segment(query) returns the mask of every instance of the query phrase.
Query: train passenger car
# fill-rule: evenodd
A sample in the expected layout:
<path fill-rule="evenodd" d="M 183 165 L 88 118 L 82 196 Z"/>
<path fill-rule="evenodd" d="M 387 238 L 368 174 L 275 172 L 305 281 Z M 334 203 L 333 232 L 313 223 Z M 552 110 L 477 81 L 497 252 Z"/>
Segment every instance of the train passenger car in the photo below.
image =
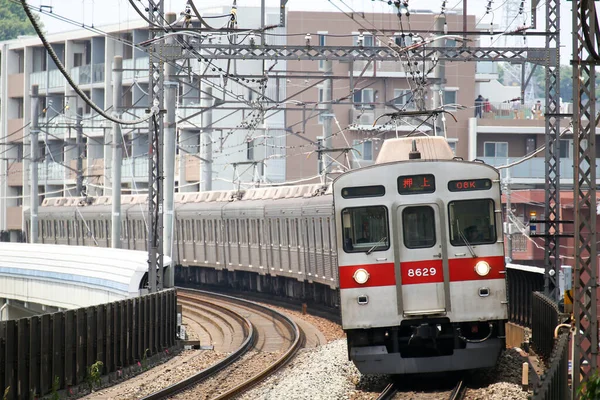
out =
<path fill-rule="evenodd" d="M 363 374 L 402 374 L 473 369 L 493 366 L 504 344 L 504 325 L 507 314 L 499 173 L 496 169 L 480 162 L 468 162 L 454 158 L 444 138 L 424 137 L 389 140 L 385 142 L 376 163 L 372 166 L 347 172 L 334 180 L 333 189 L 337 237 L 342 324 L 347 336 L 349 356 Z"/>

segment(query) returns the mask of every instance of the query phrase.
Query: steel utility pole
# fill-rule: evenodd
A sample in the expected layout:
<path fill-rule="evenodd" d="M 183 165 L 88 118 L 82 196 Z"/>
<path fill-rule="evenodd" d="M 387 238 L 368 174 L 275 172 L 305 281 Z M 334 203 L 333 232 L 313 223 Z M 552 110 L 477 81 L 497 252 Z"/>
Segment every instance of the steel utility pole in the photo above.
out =
<path fill-rule="evenodd" d="M 165 177 L 164 194 L 165 192 L 165 204 L 163 244 L 164 246 L 163 251 L 165 256 L 171 257 L 172 243 L 174 201 L 176 137 L 175 109 L 177 98 L 178 82 L 173 77 L 177 72 L 172 62 L 165 65 L 165 79 L 164 83 L 165 91 L 166 121 L 164 131 L 164 155 Z M 165 277 L 164 287 L 174 287 L 174 266 L 172 260 L 170 265 L 167 269 L 167 273 Z M 171 24 L 175 21 L 176 17 L 174 13 L 166 13 L 166 21 Z M 174 43 L 174 38 L 171 37 L 166 40 L 169 44 Z"/>
<path fill-rule="evenodd" d="M 545 212 L 546 227 L 545 232 L 545 275 L 544 290 L 547 295 L 558 303 L 559 295 L 559 289 L 556 283 L 561 265 L 560 255 L 560 153 L 560 65 L 560 41 L 559 28 L 560 6 L 560 0 L 546 0 L 546 7 L 547 20 L 546 25 L 548 33 L 546 37 L 546 48 L 555 50 L 550 52 L 548 63 L 545 69 L 545 153 L 545 191 L 546 195 Z M 574 96 L 574 103 L 578 100 Z"/>
<path fill-rule="evenodd" d="M 122 153 L 122 142 L 121 125 L 113 121 L 112 126 L 112 213 L 111 248 L 121 248 L 121 175 Z M 122 94 L 122 66 L 123 60 L 121 56 L 114 56 L 113 79 L 113 116 L 117 118 L 121 118 Z"/>
<path fill-rule="evenodd" d="M 435 60 L 436 64 L 434 68 L 434 82 L 432 86 L 432 108 L 436 109 L 443 105 L 445 73 L 445 61 Z M 442 123 L 445 114 L 440 113 L 434 117 L 435 135 L 441 136 L 445 136 L 444 127 Z M 442 32 L 447 29 L 445 14 L 435 16 L 435 30 L 438 32 Z M 435 40 L 432 44 L 433 47 L 444 47 L 445 38 L 442 40 Z M 479 106 L 482 107 L 483 103 Z"/>
<path fill-rule="evenodd" d="M 76 181 L 76 190 L 77 196 L 83 196 L 83 128 L 82 124 L 83 108 L 77 108 L 76 123 L 76 150 L 77 154 L 76 167 L 77 172 Z"/>
<path fill-rule="evenodd" d="M 511 191 L 510 172 L 510 168 L 508 168 L 504 171 L 506 171 L 505 185 L 506 207 L 506 230 L 507 246 L 508 262 L 512 262 L 513 252 L 512 239 L 511 228 L 510 230 L 511 222 L 510 216 L 511 212 Z"/>
<path fill-rule="evenodd" d="M 201 177 L 200 192 L 212 190 L 212 128 L 212 110 L 209 108 L 213 106 L 212 87 L 206 86 L 203 90 L 201 101 L 201 105 L 203 109 L 206 109 L 202 115 L 201 147 L 200 151 L 201 155 Z"/>
<path fill-rule="evenodd" d="M 163 60 L 161 56 L 163 43 L 155 44 L 149 50 L 149 70 L 148 85 L 149 89 L 148 104 L 152 116 L 149 120 L 148 142 L 149 148 L 148 213 L 149 220 L 148 245 L 149 269 L 148 276 L 150 293 L 162 290 L 163 284 L 163 248 L 162 244 L 163 222 L 163 184 L 162 180 L 163 164 L 163 94 L 164 75 Z M 158 26 L 163 26 L 164 0 L 153 0 L 153 6 L 148 8 L 148 17 L 150 24 L 150 39 L 162 36 L 164 31 L 155 29 Z"/>
<path fill-rule="evenodd" d="M 596 42 L 596 16 L 595 3 L 581 0 L 573 0 L 572 5 L 573 27 L 573 130 L 575 154 L 574 216 L 575 256 L 573 303 L 575 322 L 575 332 L 573 362 L 573 398 L 578 399 L 577 390 L 581 383 L 589 378 L 597 371 L 598 363 L 597 262 L 596 167 L 596 129 L 599 117 L 596 113 L 596 80 L 595 67 L 600 64 L 597 49 L 588 49 L 584 35 L 585 30 L 590 45 L 594 46 Z"/>
<path fill-rule="evenodd" d="M 323 146 L 325 150 L 332 149 L 332 122 L 333 117 L 332 92 L 332 81 L 331 76 L 333 75 L 332 68 L 332 61 L 327 59 L 324 63 L 324 75 L 326 78 L 323 85 L 323 101 L 325 104 L 325 110 L 323 114 Z M 324 177 L 324 182 L 325 184 L 331 168 L 331 162 L 328 161 L 331 157 L 328 152 L 320 152 L 321 169 L 321 173 Z"/>
<path fill-rule="evenodd" d="M 38 159 L 39 155 L 38 144 L 39 122 L 39 94 L 38 85 L 32 85 L 31 90 L 31 110 L 30 147 L 31 172 L 30 187 L 30 202 L 31 224 L 31 232 L 30 243 L 37 243 L 38 237 L 38 205 L 39 201 L 38 190 Z"/>

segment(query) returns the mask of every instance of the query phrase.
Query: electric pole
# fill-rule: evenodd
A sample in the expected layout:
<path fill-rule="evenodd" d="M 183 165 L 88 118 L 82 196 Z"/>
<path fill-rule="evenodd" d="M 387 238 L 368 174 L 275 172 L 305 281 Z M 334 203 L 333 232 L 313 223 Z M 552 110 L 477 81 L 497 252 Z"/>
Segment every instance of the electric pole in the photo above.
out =
<path fill-rule="evenodd" d="M 38 194 L 38 158 L 39 154 L 38 147 L 39 119 L 39 94 L 38 85 L 32 85 L 31 90 L 31 110 L 30 147 L 31 172 L 30 187 L 30 202 L 31 224 L 31 232 L 30 243 L 37 243 L 38 237 L 38 205 L 39 201 Z"/>
<path fill-rule="evenodd" d="M 332 92 L 332 81 L 331 76 L 333 75 L 332 68 L 332 61 L 327 59 L 324 63 L 324 75 L 326 78 L 323 85 L 323 101 L 325 105 L 323 116 L 323 146 L 325 150 L 332 149 L 332 121 L 333 117 Z M 328 152 L 320 152 L 321 172 L 324 177 L 324 182 L 325 184 L 331 168 L 331 162 L 328 160 L 332 158 Z"/>
<path fill-rule="evenodd" d="M 512 244 L 511 222 L 510 216 L 511 212 L 511 191 L 510 172 L 510 168 L 506 168 L 505 192 L 506 200 L 506 217 L 505 215 L 506 223 L 506 233 L 505 233 L 507 240 L 507 246 L 508 262 L 512 262 L 513 251 Z"/>
<path fill-rule="evenodd" d="M 121 175 L 122 153 L 122 142 L 121 127 L 119 123 L 113 122 L 112 125 L 112 214 L 111 248 L 121 248 Z M 113 116 L 119 119 L 121 115 L 122 95 L 122 66 L 123 60 L 121 56 L 114 56 L 113 79 Z"/>
<path fill-rule="evenodd" d="M 201 178 L 200 191 L 203 192 L 212 190 L 212 140 L 211 136 L 212 130 L 212 110 L 210 109 L 213 105 L 212 88 L 213 87 L 205 86 L 201 100 L 201 105 L 204 111 L 202 115 L 201 148 Z"/>
<path fill-rule="evenodd" d="M 149 219 L 148 234 L 148 257 L 149 269 L 148 273 L 149 291 L 153 293 L 162 290 L 163 284 L 163 248 L 162 244 L 163 222 L 163 122 L 163 108 L 164 62 L 161 56 L 163 42 L 153 44 L 149 51 L 149 69 L 148 86 L 149 90 L 148 101 L 149 111 L 152 115 L 149 120 L 148 140 L 149 148 L 148 156 L 149 164 L 148 195 L 148 215 Z M 154 7 L 149 7 L 148 12 L 150 39 L 161 37 L 164 31 L 155 28 L 165 25 L 162 16 L 164 12 L 164 0 L 154 0 Z"/>
<path fill-rule="evenodd" d="M 77 154 L 76 167 L 77 172 L 76 183 L 76 190 L 77 196 L 83 196 L 83 128 L 82 124 L 83 108 L 77 108 L 76 123 L 76 150 Z"/>
<path fill-rule="evenodd" d="M 165 192 L 165 204 L 163 244 L 164 255 L 171 258 L 173 225 L 175 178 L 175 166 L 176 122 L 175 109 L 177 98 L 178 83 L 175 78 L 176 70 L 172 62 L 165 65 L 165 80 L 164 82 L 165 94 L 166 118 L 164 130 L 164 155 L 165 177 L 164 194 Z M 170 265 L 167 269 L 167 273 L 165 277 L 165 287 L 174 287 L 174 266 L 172 260 Z M 176 17 L 174 13 L 166 13 L 166 20 L 170 25 L 175 21 Z M 167 40 L 167 44 L 174 44 L 174 38 L 170 36 Z"/>
<path fill-rule="evenodd" d="M 432 108 L 436 109 L 442 106 L 444 101 L 445 61 L 439 60 L 434 60 L 435 64 L 434 71 L 434 83 L 432 86 Z M 433 117 L 434 119 L 435 135 L 440 136 L 445 136 L 444 127 L 442 123 L 444 116 L 442 112 Z M 435 16 L 434 29 L 438 32 L 443 32 L 447 31 L 446 16 L 443 14 Z M 432 43 L 432 47 L 445 47 L 445 39 L 440 40 L 436 40 Z M 479 106 L 482 107 L 483 103 Z"/>

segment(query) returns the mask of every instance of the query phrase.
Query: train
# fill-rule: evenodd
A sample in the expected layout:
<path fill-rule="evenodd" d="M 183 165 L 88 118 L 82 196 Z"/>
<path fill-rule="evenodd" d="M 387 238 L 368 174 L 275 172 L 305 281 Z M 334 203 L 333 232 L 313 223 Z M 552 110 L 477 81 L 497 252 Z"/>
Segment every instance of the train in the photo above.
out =
<path fill-rule="evenodd" d="M 375 164 L 341 174 L 329 185 L 318 184 L 175 194 L 172 257 L 178 282 L 224 284 L 248 290 L 268 292 L 304 301 L 308 299 L 339 308 L 348 346 L 348 356 L 363 374 L 407 374 L 475 369 L 494 366 L 504 345 L 504 325 L 507 319 L 507 307 L 500 181 L 499 171 L 484 162 L 456 159 L 444 138 L 423 136 L 385 140 Z M 38 212 L 38 242 L 70 245 L 111 246 L 111 196 L 101 196 L 93 199 L 59 197 L 45 198 Z M 122 196 L 122 221 L 120 243 L 122 248 L 141 250 L 147 249 L 147 195 Z M 26 235 L 31 233 L 29 213 L 25 211 Z"/>

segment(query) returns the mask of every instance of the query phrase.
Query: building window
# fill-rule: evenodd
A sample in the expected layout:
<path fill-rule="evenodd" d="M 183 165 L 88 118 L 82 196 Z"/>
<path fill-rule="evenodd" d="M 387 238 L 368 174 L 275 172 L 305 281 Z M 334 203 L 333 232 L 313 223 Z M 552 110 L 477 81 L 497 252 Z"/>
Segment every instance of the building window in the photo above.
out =
<path fill-rule="evenodd" d="M 372 107 L 373 106 L 374 98 L 374 93 L 373 89 L 369 88 L 365 89 L 359 90 L 355 90 L 353 97 L 355 105 L 366 106 Z"/>
<path fill-rule="evenodd" d="M 353 153 L 355 159 L 367 161 L 373 161 L 373 150 L 372 141 L 370 140 L 362 141 L 364 140 L 354 140 L 353 145 L 354 152 Z"/>
<path fill-rule="evenodd" d="M 369 34 L 363 34 L 362 39 L 363 37 L 363 47 L 373 47 L 374 45 L 374 39 L 373 35 Z M 359 36 L 360 35 L 357 34 L 353 35 L 353 44 L 354 46 L 358 46 L 358 42 Z"/>
<path fill-rule="evenodd" d="M 17 114 L 16 118 L 24 118 L 24 99 L 22 98 L 18 98 L 16 99 L 17 103 Z"/>
<path fill-rule="evenodd" d="M 458 103 L 457 98 L 457 91 L 455 90 L 444 90 L 444 105 L 452 104 L 456 104 Z"/>
<path fill-rule="evenodd" d="M 560 140 L 559 147 L 559 157 L 562 158 L 569 158 L 570 154 L 570 149 L 571 141 L 569 140 Z"/>
<path fill-rule="evenodd" d="M 508 157 L 508 142 L 484 142 L 484 157 Z"/>
<path fill-rule="evenodd" d="M 395 106 L 399 108 L 403 108 L 406 110 L 414 110 L 415 108 L 414 98 L 411 90 L 401 89 L 394 89 L 394 97 L 393 101 Z"/>
<path fill-rule="evenodd" d="M 327 45 L 326 44 L 327 40 L 326 41 L 327 35 L 326 37 L 327 32 L 318 32 L 318 45 L 322 47 Z M 324 70 L 325 66 L 325 60 L 319 60 L 319 70 Z"/>
<path fill-rule="evenodd" d="M 250 161 L 254 161 L 254 149 L 255 145 L 254 140 L 251 140 L 247 142 L 247 160 Z"/>

